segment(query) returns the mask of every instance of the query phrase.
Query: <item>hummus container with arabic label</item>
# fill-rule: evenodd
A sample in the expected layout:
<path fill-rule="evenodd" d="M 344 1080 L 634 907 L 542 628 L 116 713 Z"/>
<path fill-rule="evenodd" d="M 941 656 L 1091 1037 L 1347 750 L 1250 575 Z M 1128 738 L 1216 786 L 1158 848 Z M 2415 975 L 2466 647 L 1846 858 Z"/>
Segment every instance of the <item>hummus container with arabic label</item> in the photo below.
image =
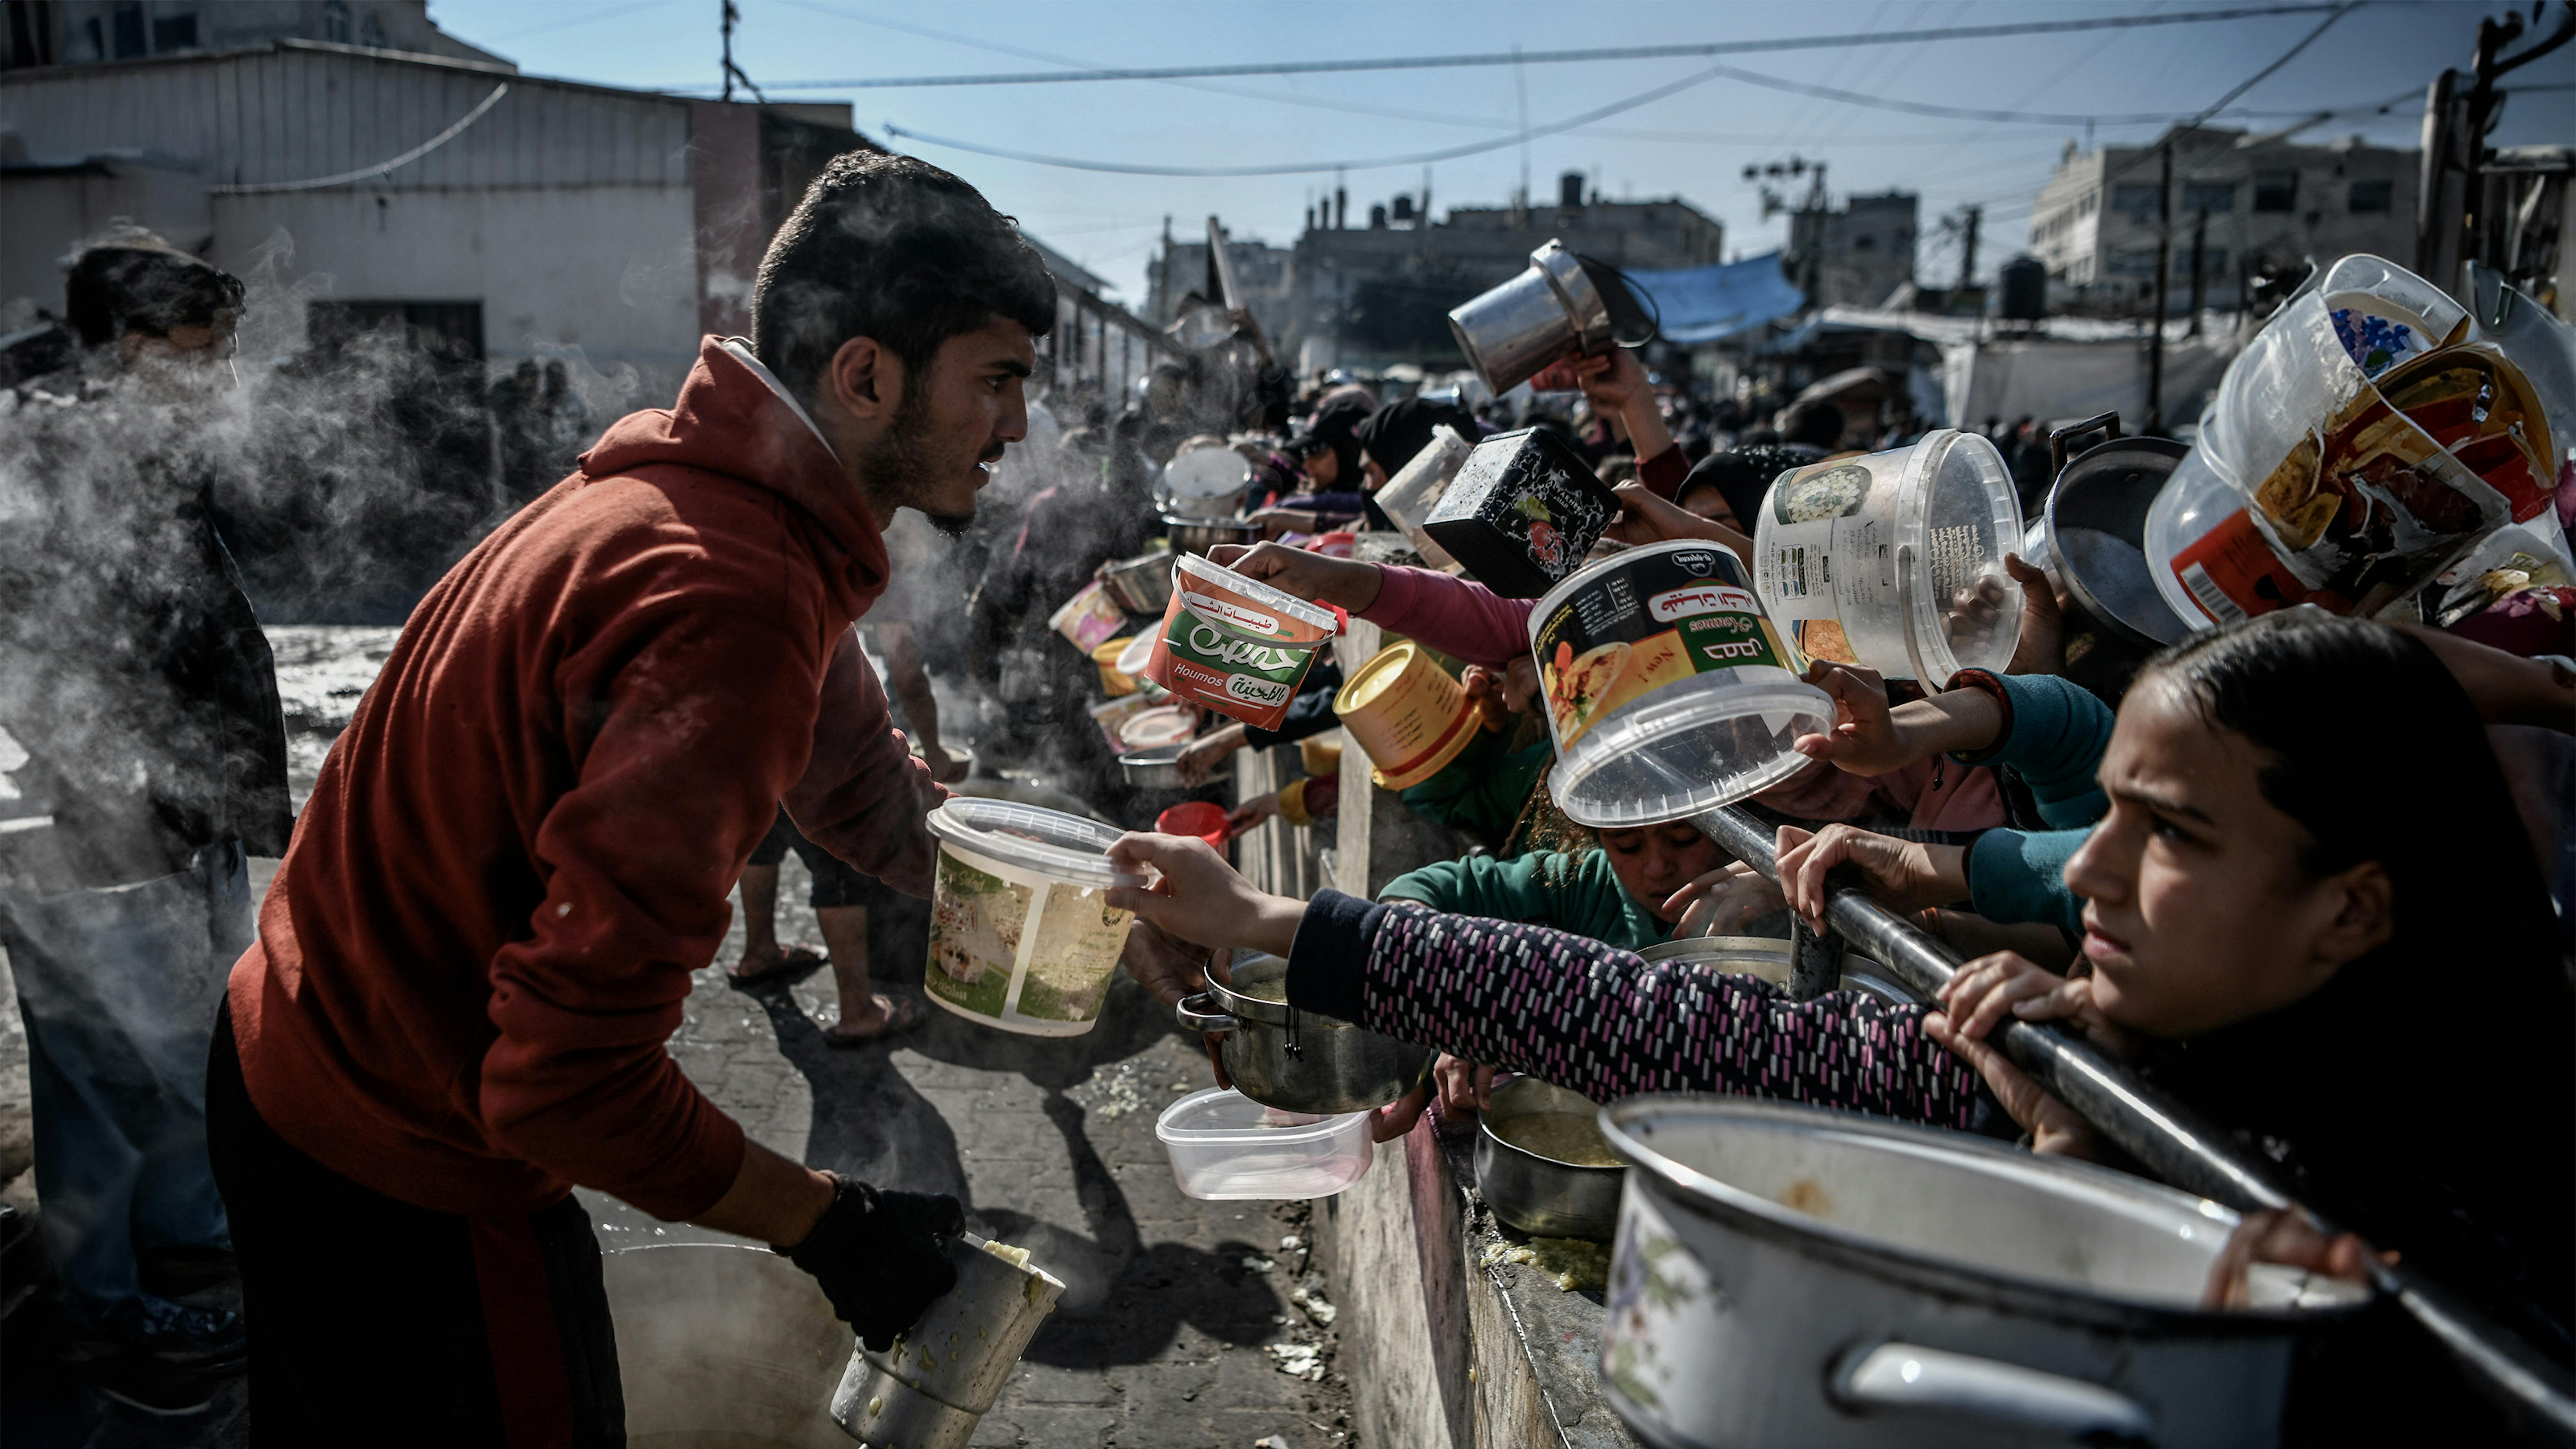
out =
<path fill-rule="evenodd" d="M 1998 450 L 1982 436 L 1945 428 L 1905 448 L 1820 463 L 1786 472 L 1774 482 L 1760 510 L 1756 531 L 1756 579 L 1766 606 L 1808 657 L 1862 665 L 1890 678 L 1916 679 L 1937 688 L 1964 667 L 2003 671 L 2018 644 L 2023 599 L 2002 561 L 2024 532 L 2015 485 Z"/>
<path fill-rule="evenodd" d="M 1342 615 L 1330 606 L 1310 603 L 1201 558 L 1187 555 L 1175 563 L 1175 587 L 1146 664 L 1146 676 L 1171 693 L 1261 729 L 1277 729 L 1319 646 L 1341 633 Z"/>
<path fill-rule="evenodd" d="M 1836 716 L 1831 698 L 1799 678 L 1804 663 L 1768 619 L 1741 561 L 1724 549 L 1691 540 L 1633 548 L 1583 569 L 1543 597 L 1530 617 L 1530 635 L 1557 757 L 1549 788 L 1560 809 L 1578 823 L 1598 828 L 1637 826 L 1683 818 L 1747 797 L 1795 773 L 1808 762 L 1793 747 L 1799 735 L 1828 733 Z"/>
<path fill-rule="evenodd" d="M 1121 836 L 1115 828 L 1061 812 L 994 799 L 953 798 L 929 815 L 926 825 L 939 841 L 925 988 L 931 999 L 954 1013 L 1003 1030 L 1042 1036 L 1073 1036 L 1092 1030 L 1123 948 L 1132 915 L 1105 904 L 1110 887 L 1143 885 L 1144 878 L 1113 869 L 1104 852 Z"/>

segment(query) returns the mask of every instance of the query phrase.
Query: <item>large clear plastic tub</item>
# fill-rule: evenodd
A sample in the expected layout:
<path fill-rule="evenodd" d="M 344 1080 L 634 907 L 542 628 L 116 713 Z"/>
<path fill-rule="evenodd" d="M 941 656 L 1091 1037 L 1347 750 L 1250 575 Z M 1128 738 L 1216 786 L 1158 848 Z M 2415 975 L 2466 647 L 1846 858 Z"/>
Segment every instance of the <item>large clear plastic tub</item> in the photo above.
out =
<path fill-rule="evenodd" d="M 958 1015 L 1007 1031 L 1044 1036 L 1077 1036 L 1093 1029 L 1124 945 L 1132 914 L 1106 905 L 1110 887 L 1144 885 L 1144 878 L 1113 869 L 1104 852 L 1122 835 L 1116 828 L 1062 812 L 997 800 L 960 797 L 931 812 L 926 824 L 939 843 L 925 988 L 930 999 Z"/>
<path fill-rule="evenodd" d="M 2024 531 L 2016 487 L 1999 451 L 1983 436 L 1944 428 L 1905 448 L 1819 463 L 1785 473 L 1773 483 L 1756 521 L 1756 581 L 1771 616 L 1790 630 L 1802 653 L 1940 687 L 1962 668 L 2005 669 L 2019 640 L 2021 589 L 2004 570 L 2004 553 L 2020 544 Z"/>
<path fill-rule="evenodd" d="M 1163 1112 L 1155 1129 L 1166 1148 L 1178 1186 L 1185 1195 L 1205 1200 L 1303 1200 L 1336 1195 L 1363 1178 L 1374 1161 L 1366 1111 L 1323 1116 L 1268 1108 L 1231 1089 L 1208 1089 L 1186 1096 Z"/>

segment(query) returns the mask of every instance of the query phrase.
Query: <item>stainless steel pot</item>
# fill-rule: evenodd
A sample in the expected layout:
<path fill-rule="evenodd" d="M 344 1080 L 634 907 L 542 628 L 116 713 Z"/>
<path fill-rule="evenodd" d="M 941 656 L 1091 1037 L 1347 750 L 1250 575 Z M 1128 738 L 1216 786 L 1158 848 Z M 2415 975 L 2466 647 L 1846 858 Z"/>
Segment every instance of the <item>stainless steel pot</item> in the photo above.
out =
<path fill-rule="evenodd" d="M 1260 541 L 1261 526 L 1249 522 L 1230 519 L 1196 519 L 1166 514 L 1160 520 L 1173 550 L 1204 556 L 1211 548 L 1221 544 L 1248 544 Z"/>
<path fill-rule="evenodd" d="M 2191 632 L 2160 595 L 2143 548 L 2144 519 L 2156 496 L 2188 449 L 2177 440 L 2149 437 L 2121 438 L 2116 412 L 2051 432 L 2054 481 L 2042 512 L 2029 531 L 2026 559 L 2047 572 L 2061 610 L 2067 674 L 2088 690 L 2116 702 L 2150 654 Z M 2107 427 L 2108 439 L 2067 461 L 2068 440 Z"/>
<path fill-rule="evenodd" d="M 1238 509 L 1253 477 L 1251 462 L 1231 449 L 1205 449 L 1175 456 L 1165 468 L 1156 493 L 1165 513 L 1192 519 L 1229 519 Z"/>
<path fill-rule="evenodd" d="M 1534 1236 L 1609 1240 L 1614 1236 L 1625 1167 L 1581 1166 L 1560 1162 L 1503 1140 L 1495 1130 L 1500 1123 L 1539 1113 L 1592 1115 L 1598 1108 L 1589 1098 L 1532 1077 L 1518 1077 L 1495 1089 L 1481 1115 L 1472 1157 L 1479 1191 L 1503 1223 Z"/>
<path fill-rule="evenodd" d="M 1176 759 L 1195 742 L 1186 740 L 1177 743 L 1131 751 L 1119 756 L 1122 773 L 1129 786 L 1142 790 L 1177 791 L 1198 788 L 1183 781 Z M 1199 784 L 1230 779 L 1232 764 L 1231 757 L 1215 766 Z"/>
<path fill-rule="evenodd" d="M 1757 937 L 1700 936 L 1663 941 L 1638 953 L 1647 961 L 1677 960 L 1704 963 L 1727 972 L 1752 975 L 1781 986 L 1788 985 L 1794 955 L 1791 941 Z M 1860 991 L 1897 1005 L 1917 1002 L 1878 963 L 1859 956 L 1846 956 L 1839 989 Z"/>
<path fill-rule="evenodd" d="M 1288 1112 L 1334 1114 L 1373 1109 L 1403 1098 L 1424 1080 L 1437 1053 L 1432 1049 L 1398 1041 L 1343 1020 L 1244 995 L 1229 986 L 1212 982 L 1209 991 L 1183 999 L 1175 1009 L 1180 1025 L 1197 1032 L 1223 1034 L 1218 1055 L 1235 1087 L 1251 1100 Z M 1238 987 L 1283 978 L 1288 963 L 1274 956 L 1254 955 L 1236 960 L 1231 981 Z"/>
<path fill-rule="evenodd" d="M 1172 592 L 1173 553 L 1167 549 L 1144 554 L 1115 563 L 1103 572 L 1102 581 L 1115 599 L 1131 614 L 1158 616 L 1165 611 Z"/>
<path fill-rule="evenodd" d="M 1576 256 L 1553 239 L 1532 253 L 1530 268 L 1448 313 L 1452 329 L 1469 363 L 1497 395 L 1510 390 L 1566 356 L 1597 355 L 1612 346 L 1614 328 L 1609 303 Z"/>
<path fill-rule="evenodd" d="M 851 1354 L 831 1401 L 831 1418 L 863 1449 L 963 1449 L 1017 1365 L 1027 1344 L 1064 1291 L 1065 1284 L 1039 1269 L 985 1252 L 984 1240 L 969 1234 L 945 1242 L 942 1252 L 957 1273 L 954 1287 L 930 1303 L 919 1319 L 884 1352 L 861 1347 Z"/>
<path fill-rule="evenodd" d="M 652 1239 L 656 1226 L 639 1211 L 594 1202 L 608 1247 L 597 1259 L 614 1323 L 627 1433 L 634 1444 L 738 1443 L 788 1449 L 853 1449 L 828 1412 L 832 1393 L 854 1346 L 852 1337 L 813 1278 L 778 1255 L 750 1242 Z M 641 1237 L 637 1246 L 612 1246 Z M 675 1235 L 699 1231 L 674 1226 Z"/>
<path fill-rule="evenodd" d="M 1969 1137 L 1837 1112 L 1706 1095 L 1636 1097 L 1603 1110 L 1604 1133 L 1631 1165 L 1620 1217 L 1602 1354 L 1603 1387 L 1623 1419 L 1657 1449 L 1716 1449 L 1720 1446 L 2030 1445 L 2076 1441 L 2254 1449 L 2277 1442 L 2291 1366 L 2304 1337 L 2338 1329 L 2364 1299 L 2364 1289 L 2283 1269 L 2257 1268 L 2254 1309 L 2213 1313 L 2198 1307 L 2208 1274 L 2238 1218 L 2230 1209 L 2138 1178 Z"/>

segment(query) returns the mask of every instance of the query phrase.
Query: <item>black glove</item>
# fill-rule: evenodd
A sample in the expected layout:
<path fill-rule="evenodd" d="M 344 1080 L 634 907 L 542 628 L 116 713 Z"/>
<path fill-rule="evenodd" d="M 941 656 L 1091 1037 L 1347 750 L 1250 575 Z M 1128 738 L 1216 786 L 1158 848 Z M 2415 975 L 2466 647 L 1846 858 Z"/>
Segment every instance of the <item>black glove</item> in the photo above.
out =
<path fill-rule="evenodd" d="M 771 1246 L 817 1280 L 839 1317 L 852 1326 L 869 1350 L 883 1351 L 921 1316 L 928 1304 L 954 1287 L 956 1271 L 943 1252 L 943 1240 L 964 1231 L 963 1210 L 954 1196 L 885 1191 L 833 1173 L 835 1199 L 805 1239 L 793 1249 Z"/>

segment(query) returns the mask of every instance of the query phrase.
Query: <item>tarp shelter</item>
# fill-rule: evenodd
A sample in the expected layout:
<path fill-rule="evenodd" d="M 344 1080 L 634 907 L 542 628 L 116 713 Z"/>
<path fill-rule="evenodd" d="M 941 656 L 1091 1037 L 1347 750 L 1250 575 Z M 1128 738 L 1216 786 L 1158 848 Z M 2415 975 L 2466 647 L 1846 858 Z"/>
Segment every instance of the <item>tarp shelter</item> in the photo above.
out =
<path fill-rule="evenodd" d="M 1803 308 L 1806 297 L 1782 274 L 1778 251 L 1732 263 L 1674 270 L 1631 270 L 1624 273 L 1631 283 L 1647 295 L 1660 314 L 1659 336 L 1668 341 L 1686 345 L 1719 340 L 1760 326 Z"/>
<path fill-rule="evenodd" d="M 1979 427 L 1989 418 L 2073 419 L 2116 409 L 2133 427 L 2144 421 L 2148 371 L 2147 340 L 2140 325 L 2123 320 L 2052 317 L 2045 335 L 1994 337 L 1991 324 L 1975 318 L 1831 306 L 1762 348 L 1765 355 L 1793 355 L 1809 348 L 1825 333 L 1861 331 L 1901 332 L 1939 349 L 1938 369 L 1920 365 L 1911 368 L 1906 382 L 1917 410 L 1950 426 Z M 2167 325 L 2163 398 L 2168 429 L 2195 421 L 2199 402 L 2241 346 L 2231 327 L 2213 313 L 2199 338 L 2187 337 L 2179 320 Z"/>

